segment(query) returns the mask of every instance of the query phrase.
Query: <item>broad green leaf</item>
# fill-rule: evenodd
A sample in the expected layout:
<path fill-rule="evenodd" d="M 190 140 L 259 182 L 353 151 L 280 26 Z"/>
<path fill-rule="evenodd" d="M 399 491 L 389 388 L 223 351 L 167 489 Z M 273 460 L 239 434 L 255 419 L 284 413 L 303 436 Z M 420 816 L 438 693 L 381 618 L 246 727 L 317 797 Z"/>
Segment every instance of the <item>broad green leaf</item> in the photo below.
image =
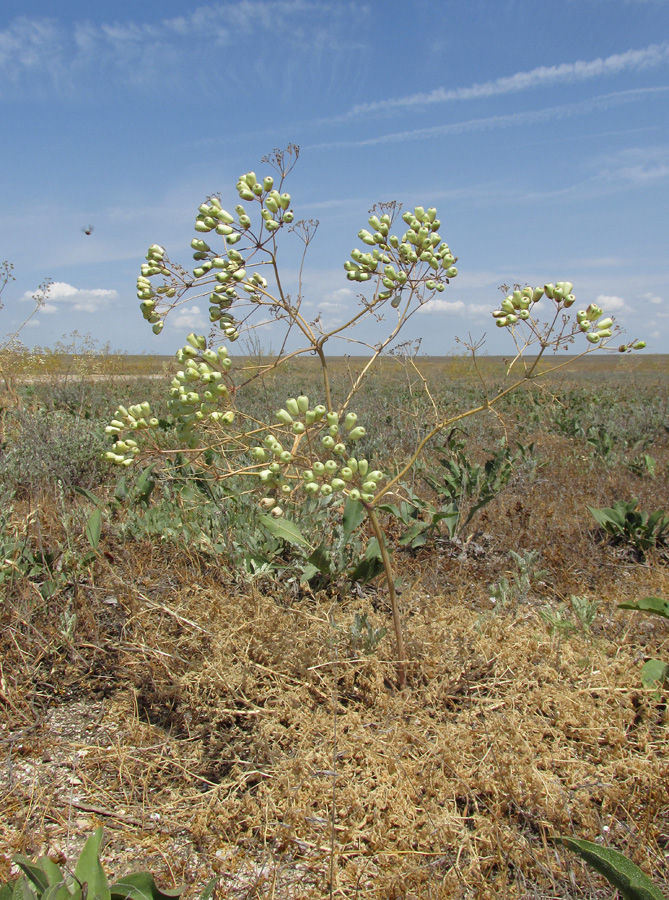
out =
<path fill-rule="evenodd" d="M 64 881 L 64 876 L 60 868 L 57 864 L 47 857 L 41 857 L 38 861 L 46 875 L 50 886 L 59 885 Z"/>
<path fill-rule="evenodd" d="M 323 574 L 327 575 L 331 573 L 331 564 L 327 552 L 327 545 L 323 542 L 311 555 L 308 560 L 310 564 Z"/>
<path fill-rule="evenodd" d="M 612 508 L 596 508 L 588 507 L 589 511 L 601 527 L 608 531 L 614 526 L 617 528 L 622 528 L 622 522 L 618 521 L 618 517 L 616 511 Z"/>
<path fill-rule="evenodd" d="M 643 665 L 641 671 L 641 677 L 644 687 L 651 689 L 662 688 L 665 681 L 669 681 L 669 664 L 657 659 L 649 659 Z"/>
<path fill-rule="evenodd" d="M 427 537 L 426 532 L 429 526 L 421 521 L 411 526 L 401 537 L 398 542 L 400 546 L 405 546 L 409 545 L 414 549 L 425 544 Z"/>
<path fill-rule="evenodd" d="M 117 501 L 120 502 L 124 501 L 127 498 L 128 494 L 127 484 L 125 475 L 123 475 L 118 478 L 115 489 L 114 496 Z"/>
<path fill-rule="evenodd" d="M 90 500 L 95 506 L 100 507 L 104 506 L 104 502 L 90 491 L 83 487 L 74 485 L 75 492 L 80 494 Z"/>
<path fill-rule="evenodd" d="M 365 509 L 360 502 L 347 499 L 344 509 L 342 521 L 343 528 L 344 544 L 348 543 L 353 532 L 360 526 L 366 515 Z"/>
<path fill-rule="evenodd" d="M 183 886 L 175 889 L 164 891 L 158 888 L 152 875 L 148 872 L 139 872 L 127 875 L 116 882 L 109 888 L 111 900 L 172 900 L 179 897 L 184 890 Z"/>
<path fill-rule="evenodd" d="M 22 876 L 14 882 L 12 893 L 12 900 L 36 900 L 38 895 L 32 886 L 30 882 L 25 876 Z"/>
<path fill-rule="evenodd" d="M 85 530 L 86 536 L 93 550 L 97 550 L 98 548 L 101 532 L 101 508 L 96 508 L 91 514 L 88 519 Z"/>
<path fill-rule="evenodd" d="M 99 856 L 103 833 L 102 827 L 98 827 L 87 840 L 77 863 L 74 873 L 79 882 L 87 884 L 87 900 L 110 900 L 110 894 L 108 882 L 100 861 Z"/>
<path fill-rule="evenodd" d="M 283 517 L 276 519 L 266 515 L 260 515 L 259 519 L 268 531 L 274 536 L 282 539 L 292 544 L 310 547 L 309 542 L 305 539 L 296 523 Z"/>
<path fill-rule="evenodd" d="M 20 855 L 13 856 L 13 861 L 25 874 L 27 878 L 37 889 L 40 894 L 49 886 L 49 880 L 47 875 L 40 865 Z"/>
<path fill-rule="evenodd" d="M 349 574 L 350 581 L 357 582 L 365 584 L 377 577 L 383 570 L 383 564 L 381 560 L 377 558 L 366 559 L 360 561 Z"/>
<path fill-rule="evenodd" d="M 628 601 L 617 605 L 619 609 L 627 609 L 646 612 L 656 614 L 665 618 L 669 618 L 669 601 L 658 597 L 647 597 L 634 601 Z"/>
<path fill-rule="evenodd" d="M 13 889 L 11 883 L 5 883 L 0 886 L 0 900 L 11 900 Z"/>
<path fill-rule="evenodd" d="M 608 847 L 604 847 L 588 841 L 570 838 L 559 838 L 560 842 L 576 853 L 589 865 L 605 877 L 620 893 L 624 900 L 666 900 L 663 894 L 657 889 L 653 883 L 634 863 L 621 853 Z"/>

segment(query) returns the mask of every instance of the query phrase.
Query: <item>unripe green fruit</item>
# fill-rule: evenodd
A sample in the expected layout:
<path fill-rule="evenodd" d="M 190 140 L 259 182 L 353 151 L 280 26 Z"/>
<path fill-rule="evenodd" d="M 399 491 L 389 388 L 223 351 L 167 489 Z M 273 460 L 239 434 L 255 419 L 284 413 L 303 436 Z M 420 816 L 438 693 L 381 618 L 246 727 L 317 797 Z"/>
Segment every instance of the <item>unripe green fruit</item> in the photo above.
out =
<path fill-rule="evenodd" d="M 313 471 L 316 476 L 321 477 L 325 474 L 325 465 L 319 461 L 315 461 L 313 464 Z"/>
<path fill-rule="evenodd" d="M 368 478 L 374 482 L 378 482 L 384 479 L 384 475 L 380 470 L 375 470 L 368 473 Z"/>
<path fill-rule="evenodd" d="M 358 460 L 354 457 L 352 457 L 347 460 L 347 467 L 349 467 L 353 473 L 358 473 Z"/>
<path fill-rule="evenodd" d="M 608 338 L 612 336 L 612 330 L 607 328 L 608 329 L 602 329 L 598 327 L 597 334 L 601 339 Z"/>
<path fill-rule="evenodd" d="M 598 321 L 598 331 L 610 329 L 613 324 L 613 318 L 606 318 Z"/>
<path fill-rule="evenodd" d="M 314 412 L 316 417 L 316 421 L 320 421 L 326 414 L 327 410 L 325 406 L 321 404 L 314 407 Z"/>
<path fill-rule="evenodd" d="M 447 278 L 454 278 L 457 276 L 458 272 L 457 268 L 455 266 L 451 266 L 446 270 L 446 274 Z"/>
<path fill-rule="evenodd" d="M 304 434 L 306 429 L 304 424 L 301 422 L 294 422 L 291 427 L 293 434 L 298 435 Z"/>
<path fill-rule="evenodd" d="M 293 458 L 291 452 L 286 450 L 280 454 L 280 460 L 285 464 L 289 464 Z"/>
<path fill-rule="evenodd" d="M 369 469 L 369 462 L 365 459 L 361 459 L 363 460 L 358 460 L 358 472 L 361 476 L 361 477 L 365 478 Z M 350 466 L 350 460 L 349 463 Z"/>
<path fill-rule="evenodd" d="M 333 489 L 331 485 L 327 483 L 323 483 L 320 488 L 321 495 L 325 496 L 329 496 L 333 493 Z"/>
<path fill-rule="evenodd" d="M 538 302 L 544 294 L 544 288 L 538 287 L 533 289 L 532 296 L 532 302 Z"/>
<path fill-rule="evenodd" d="M 371 503 L 374 499 L 374 495 L 370 493 L 366 493 L 365 492 L 361 493 L 361 500 L 367 503 Z"/>
<path fill-rule="evenodd" d="M 356 413 L 350 411 L 345 418 L 345 429 L 350 432 L 353 429 L 357 422 L 358 417 Z"/>
<path fill-rule="evenodd" d="M 287 410 L 282 408 L 278 410 L 275 414 L 276 419 L 283 424 L 287 425 L 291 425 L 293 422 L 293 418 Z"/>
<path fill-rule="evenodd" d="M 282 209 L 287 210 L 290 205 L 290 201 L 291 199 L 290 194 L 286 193 L 281 194 L 278 202 Z"/>
<path fill-rule="evenodd" d="M 305 414 L 305 422 L 307 426 L 312 425 L 316 420 L 316 414 L 314 410 L 308 410 Z"/>
<path fill-rule="evenodd" d="M 335 454 L 340 456 L 344 456 L 347 451 L 346 446 L 342 443 L 336 443 L 332 449 Z"/>
<path fill-rule="evenodd" d="M 598 334 L 593 332 L 590 332 L 586 334 L 586 338 L 589 342 L 594 344 L 599 342 L 600 338 Z"/>
<path fill-rule="evenodd" d="M 274 518 L 278 518 L 282 516 L 283 516 L 283 511 L 281 507 L 277 506 L 275 506 L 271 511 L 270 515 Z"/>
<path fill-rule="evenodd" d="M 152 325 L 152 329 L 153 333 L 157 335 L 160 334 L 163 329 L 164 325 L 164 323 L 162 320 Z"/>
<path fill-rule="evenodd" d="M 264 222 L 265 226 L 268 231 L 273 232 L 280 228 L 280 223 L 274 221 L 270 219 Z"/>
<path fill-rule="evenodd" d="M 370 480 L 362 483 L 362 490 L 367 493 L 372 494 L 376 491 L 377 487 L 376 483 Z"/>
<path fill-rule="evenodd" d="M 330 435 L 326 435 L 322 438 L 321 442 L 326 449 L 331 449 L 335 446 L 335 442 L 334 438 Z"/>
<path fill-rule="evenodd" d="M 190 346 L 197 350 L 202 350 L 206 348 L 206 339 L 204 336 L 195 334 L 196 333 L 192 332 L 187 336 L 187 341 Z"/>
<path fill-rule="evenodd" d="M 329 475 L 334 475 L 337 471 L 339 467 L 337 463 L 333 459 L 328 459 L 324 465 L 325 472 Z"/>
<path fill-rule="evenodd" d="M 279 206 L 278 202 L 272 197 L 268 196 L 265 200 L 265 206 L 268 211 L 272 214 L 276 214 L 278 212 Z"/>
<path fill-rule="evenodd" d="M 518 311 L 518 318 L 522 320 L 526 320 L 530 318 L 530 314 L 528 310 L 524 309 Z"/>
<path fill-rule="evenodd" d="M 292 416 L 299 416 L 300 410 L 296 399 L 291 397 L 287 399 L 285 404 L 286 408 L 291 415 Z"/>
<path fill-rule="evenodd" d="M 249 201 L 254 200 L 255 196 L 254 192 L 248 188 L 242 188 L 237 192 L 242 200 Z"/>
<path fill-rule="evenodd" d="M 305 492 L 310 495 L 314 495 L 318 493 L 320 489 L 320 487 L 314 480 L 305 484 L 304 487 Z"/>
<path fill-rule="evenodd" d="M 259 196 L 263 193 L 263 187 L 261 183 L 257 182 L 255 182 L 252 186 L 252 191 L 254 195 Z"/>
<path fill-rule="evenodd" d="M 341 469 L 340 474 L 341 478 L 348 482 L 352 480 L 354 474 L 352 470 L 349 466 L 346 466 Z"/>
<path fill-rule="evenodd" d="M 349 440 L 356 441 L 364 437 L 366 433 L 366 429 L 362 426 L 358 426 L 349 431 Z"/>
<path fill-rule="evenodd" d="M 339 420 L 337 411 L 331 413 L 327 413 L 326 418 L 327 423 L 329 427 L 337 426 Z"/>
<path fill-rule="evenodd" d="M 252 459 L 257 462 L 266 462 L 269 457 L 267 450 L 261 447 L 254 447 L 250 452 Z"/>
<path fill-rule="evenodd" d="M 333 491 L 342 491 L 346 485 L 344 481 L 340 478 L 333 478 L 331 481 L 331 486 Z"/>
<path fill-rule="evenodd" d="M 352 501 L 358 501 L 361 499 L 361 495 L 359 490 L 354 488 L 355 489 L 350 490 L 348 496 Z"/>
<path fill-rule="evenodd" d="M 297 398 L 297 405 L 298 409 L 301 414 L 306 414 L 309 408 L 309 398 L 304 395 L 299 395 Z"/>

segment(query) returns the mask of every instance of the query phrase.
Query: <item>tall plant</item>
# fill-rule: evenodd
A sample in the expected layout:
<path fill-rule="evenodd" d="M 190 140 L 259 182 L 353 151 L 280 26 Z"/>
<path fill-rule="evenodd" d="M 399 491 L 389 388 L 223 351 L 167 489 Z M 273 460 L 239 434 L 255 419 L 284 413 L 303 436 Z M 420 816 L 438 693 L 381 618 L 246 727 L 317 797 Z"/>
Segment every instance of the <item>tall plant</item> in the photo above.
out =
<path fill-rule="evenodd" d="M 347 321 L 328 329 L 319 318 L 310 320 L 305 310 L 303 279 L 305 256 L 319 223 L 296 218 L 285 182 L 300 153 L 294 144 L 263 159 L 276 174 L 245 173 L 236 184 L 240 203 L 230 213 L 214 195 L 198 207 L 191 247 L 195 264 L 192 270 L 173 262 L 161 245 L 151 244 L 136 284 L 142 314 L 158 335 L 168 314 L 197 298 L 208 297 L 210 320 L 230 345 L 270 318 L 283 333 L 276 357 L 252 370 L 233 363 L 228 346 L 192 332 L 176 355 L 182 367 L 171 382 L 168 405 L 181 449 L 194 465 L 221 481 L 244 476 L 259 495 L 267 529 L 289 541 L 297 544 L 304 540 L 294 519 L 307 498 L 316 498 L 324 508 L 344 497 L 350 520 L 351 503 L 360 505 L 378 543 L 390 599 L 397 650 L 399 685 L 405 687 L 408 663 L 390 556 L 376 509 L 384 496 L 402 481 L 431 440 L 459 420 L 491 408 L 526 381 L 539 376 L 538 362 L 547 352 L 568 348 L 581 333 L 588 342 L 581 355 L 608 344 L 614 335 L 614 324 L 594 303 L 572 320 L 567 311 L 576 302 L 569 282 L 513 290 L 492 314 L 498 327 L 508 329 L 517 350 L 508 371 L 518 377 L 492 396 L 485 389 L 482 403 L 464 412 L 444 417 L 435 410 L 435 423 L 394 473 L 386 472 L 357 449 L 364 443 L 365 427 L 352 407 L 359 390 L 375 364 L 411 318 L 457 276 L 456 258 L 442 237 L 436 208 L 417 207 L 402 213 L 400 203 L 379 204 L 358 236 L 362 246 L 354 249 L 344 266 L 348 280 L 366 287 Z M 310 354 L 320 362 L 322 395 L 289 397 L 271 421 L 258 421 L 243 404 L 245 389 L 255 379 L 284 366 L 289 360 Z M 156 431 L 159 423 L 147 402 L 119 407 L 106 431 L 116 440 L 106 457 L 121 467 L 166 454 Z M 369 352 L 345 396 L 334 398 L 326 350 L 332 338 L 342 338 Z M 295 296 L 288 292 L 279 268 L 279 241 L 288 231 L 304 245 Z M 373 345 L 359 339 L 360 325 L 371 318 L 377 322 L 379 336 Z M 545 323 L 538 316 L 544 296 L 550 301 Z M 645 346 L 637 341 L 618 348 L 625 352 Z M 530 347 L 537 349 L 535 359 L 526 359 Z"/>

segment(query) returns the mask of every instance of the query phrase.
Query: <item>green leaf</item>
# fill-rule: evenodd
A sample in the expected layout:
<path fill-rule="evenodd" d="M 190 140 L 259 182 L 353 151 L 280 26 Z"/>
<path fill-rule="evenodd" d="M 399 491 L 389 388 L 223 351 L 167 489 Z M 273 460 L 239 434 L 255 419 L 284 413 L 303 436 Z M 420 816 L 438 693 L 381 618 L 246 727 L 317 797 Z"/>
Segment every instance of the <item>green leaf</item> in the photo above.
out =
<path fill-rule="evenodd" d="M 5 883 L 0 886 L 0 900 L 11 900 L 13 889 L 11 883 Z"/>
<path fill-rule="evenodd" d="M 656 614 L 662 617 L 669 619 L 669 601 L 658 597 L 647 597 L 634 601 L 628 601 L 617 605 L 619 609 L 627 609 L 646 612 Z"/>
<path fill-rule="evenodd" d="M 643 665 L 641 671 L 641 677 L 644 687 L 651 689 L 662 688 L 665 681 L 669 681 L 669 664 L 657 659 L 649 659 Z"/>
<path fill-rule="evenodd" d="M 75 492 L 80 494 L 90 500 L 96 507 L 100 507 L 104 506 L 104 502 L 90 491 L 83 487 L 75 485 L 74 488 Z"/>
<path fill-rule="evenodd" d="M 283 517 L 276 519 L 266 515 L 260 515 L 259 519 L 268 531 L 274 536 L 282 539 L 292 544 L 310 547 L 311 546 L 302 534 L 296 523 Z"/>
<path fill-rule="evenodd" d="M 119 502 L 123 502 L 127 498 L 128 494 L 127 484 L 125 475 L 123 475 L 118 478 L 115 489 L 114 495 L 115 499 Z"/>
<path fill-rule="evenodd" d="M 97 551 L 101 533 L 101 508 L 96 508 L 88 518 L 85 531 L 87 538 L 93 550 Z"/>
<path fill-rule="evenodd" d="M 379 559 L 362 559 L 348 575 L 352 582 L 358 582 L 365 584 L 371 581 L 383 572 L 383 562 Z"/>
<path fill-rule="evenodd" d="M 102 827 L 98 827 L 87 840 L 77 863 L 74 873 L 79 882 L 87 884 L 87 900 L 110 900 L 110 892 L 108 882 L 100 861 L 99 856 L 103 833 Z"/>
<path fill-rule="evenodd" d="M 322 543 L 311 555 L 308 559 L 308 562 L 319 572 L 325 575 L 331 574 L 331 564 L 327 552 L 327 543 Z M 309 580 L 308 576 L 305 580 Z M 305 577 L 306 575 L 306 568 L 305 570 Z"/>
<path fill-rule="evenodd" d="M 13 862 L 24 872 L 26 877 L 35 887 L 40 895 L 49 885 L 49 880 L 47 875 L 41 866 L 20 855 L 13 856 Z"/>
<path fill-rule="evenodd" d="M 605 877 L 620 893 L 624 900 L 666 900 L 663 894 L 657 889 L 653 883 L 634 863 L 621 853 L 608 847 L 604 847 L 588 841 L 570 838 L 559 838 L 558 840 L 581 857 L 589 865 Z"/>
<path fill-rule="evenodd" d="M 208 900 L 212 897 L 218 882 L 218 878 L 212 878 L 205 886 L 200 896 L 199 900 Z"/>
<path fill-rule="evenodd" d="M 348 543 L 353 532 L 360 526 L 366 515 L 364 507 L 357 501 L 347 499 L 344 509 L 342 522 L 343 526 L 344 545 Z"/>
<path fill-rule="evenodd" d="M 183 886 L 175 889 L 164 891 L 158 888 L 152 875 L 148 872 L 139 872 L 124 876 L 110 887 L 111 900 L 172 900 L 179 897 L 184 890 Z"/>

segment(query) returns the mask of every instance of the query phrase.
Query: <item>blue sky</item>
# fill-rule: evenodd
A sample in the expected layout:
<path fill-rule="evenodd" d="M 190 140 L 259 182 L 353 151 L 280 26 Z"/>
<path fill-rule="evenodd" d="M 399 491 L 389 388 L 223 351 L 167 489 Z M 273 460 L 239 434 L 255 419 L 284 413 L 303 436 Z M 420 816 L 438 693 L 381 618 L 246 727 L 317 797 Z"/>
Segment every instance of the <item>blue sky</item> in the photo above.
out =
<path fill-rule="evenodd" d="M 234 208 L 236 178 L 250 170 L 265 174 L 260 158 L 275 148 L 297 143 L 302 153 L 288 184 L 297 218 L 318 218 L 321 224 L 307 261 L 306 302 L 329 323 L 343 321 L 356 296 L 342 269 L 375 201 L 438 207 L 442 236 L 458 259 L 459 274 L 433 304 L 410 321 L 406 337 L 423 337 L 421 353 L 449 354 L 457 337 L 486 337 L 486 352 L 508 352 L 510 336 L 493 326 L 490 313 L 500 301 L 499 283 L 570 280 L 580 307 L 597 300 L 634 337 L 646 337 L 649 351 L 669 353 L 669 0 L 395 0 L 351 4 L 343 0 L 229 0 L 225 2 L 95 3 L 5 0 L 0 15 L 0 116 L 2 123 L 0 258 L 13 262 L 16 280 L 4 291 L 0 335 L 12 333 L 30 309 L 29 297 L 47 276 L 55 283 L 46 306 L 22 333 L 27 345 L 52 345 L 75 330 L 122 351 L 172 353 L 190 329 L 207 332 L 206 302 L 171 318 L 157 339 L 139 315 L 134 282 L 149 243 L 164 244 L 172 258 L 192 268 L 190 245 L 197 206 L 212 192 Z M 275 345 L 279 337 L 270 324 L 258 333 L 266 350 Z M 287 280 L 294 278 L 297 250 L 286 241 Z M 363 337 L 375 340 L 371 325 Z"/>

